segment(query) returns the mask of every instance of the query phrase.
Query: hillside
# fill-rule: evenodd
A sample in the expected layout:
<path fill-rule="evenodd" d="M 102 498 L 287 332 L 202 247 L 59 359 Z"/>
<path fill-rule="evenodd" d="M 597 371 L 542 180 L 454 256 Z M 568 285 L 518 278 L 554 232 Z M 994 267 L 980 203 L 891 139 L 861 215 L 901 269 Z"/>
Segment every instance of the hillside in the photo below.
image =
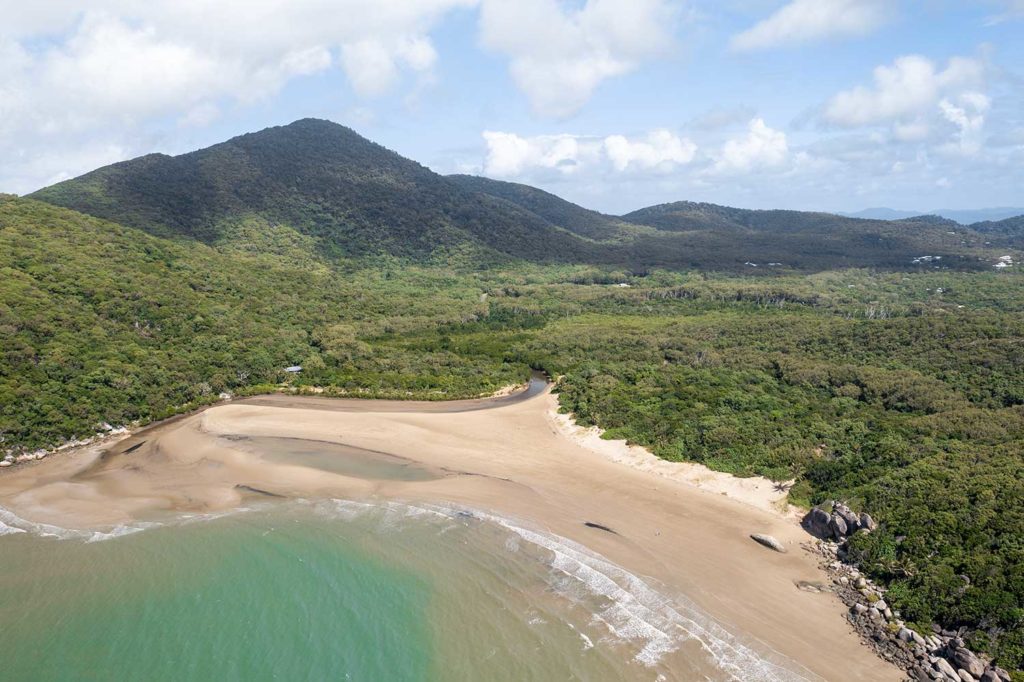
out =
<path fill-rule="evenodd" d="M 532 187 L 466 176 L 443 177 L 364 138 L 349 129 L 327 121 L 308 119 L 238 137 L 212 147 L 174 157 L 153 154 L 99 169 L 36 192 L 34 198 L 161 236 L 251 252 L 263 250 L 268 233 L 283 232 L 309 238 L 316 253 L 329 259 L 395 256 L 419 263 L 458 261 L 487 266 L 515 260 L 613 265 L 638 272 L 653 268 L 747 271 L 754 266 L 813 271 L 844 267 L 873 267 L 905 271 L 921 265 L 920 256 L 939 256 L 928 261 L 929 267 L 972 270 L 992 267 L 998 249 L 1011 245 L 1004 235 L 981 235 L 969 229 L 918 219 L 911 221 L 861 221 L 828 214 L 791 211 L 753 211 L 686 202 L 650 207 L 619 218 L 594 212 Z"/>
<path fill-rule="evenodd" d="M 315 239 L 320 251 L 333 257 L 382 253 L 424 259 L 437 252 L 468 248 L 482 258 L 489 253 L 535 260 L 581 260 L 592 256 L 587 243 L 504 201 L 463 189 L 422 166 L 361 137 L 349 129 L 327 121 L 306 118 L 289 125 L 244 135 L 205 149 L 175 157 L 154 154 L 109 166 L 36 192 L 32 197 L 167 237 L 185 237 L 213 244 L 233 241 L 240 226 L 253 218 L 300 232 Z"/>
<path fill-rule="evenodd" d="M 665 233 L 675 234 L 679 243 L 687 243 L 694 252 L 743 255 L 743 262 L 754 263 L 761 267 L 768 263 L 780 263 L 786 267 L 804 270 L 813 270 L 871 265 L 891 269 L 904 269 L 923 263 L 958 269 L 983 269 L 992 266 L 996 257 L 987 238 L 972 230 L 935 216 L 925 216 L 897 221 L 861 220 L 824 213 L 783 210 L 747 210 L 704 203 L 677 202 L 644 208 L 622 216 L 624 221 L 654 227 Z M 924 261 L 916 260 L 922 256 L 933 257 Z"/>
<path fill-rule="evenodd" d="M 482 193 L 508 201 L 542 218 L 550 223 L 585 237 L 600 240 L 607 240 L 622 236 L 631 227 L 621 219 L 584 208 L 545 191 L 523 184 L 495 180 L 479 176 L 463 175 L 449 175 L 447 179 L 469 190 Z"/>
<path fill-rule="evenodd" d="M 1024 246 L 1024 215 L 997 221 L 989 221 L 972 224 L 971 229 L 985 235 L 991 235 L 997 237 L 1004 238 L 1008 243 L 1018 247 Z"/>

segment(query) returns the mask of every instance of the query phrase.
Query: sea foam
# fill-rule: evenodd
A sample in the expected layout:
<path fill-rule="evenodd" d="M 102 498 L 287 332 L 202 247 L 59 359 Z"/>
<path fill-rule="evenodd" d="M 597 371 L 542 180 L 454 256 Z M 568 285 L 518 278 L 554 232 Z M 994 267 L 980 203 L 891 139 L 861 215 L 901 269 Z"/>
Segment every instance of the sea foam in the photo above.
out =
<path fill-rule="evenodd" d="M 29 521 L 4 508 L 0 507 L 0 536 L 18 533 L 29 533 L 37 536 L 65 540 L 83 540 L 87 542 L 99 542 L 136 533 L 160 524 L 140 522 L 134 525 L 119 524 L 104 530 L 72 529 L 44 523 Z"/>
<path fill-rule="evenodd" d="M 575 542 L 557 535 L 532 529 L 510 519 L 475 510 L 435 504 L 412 505 L 395 502 L 359 502 L 348 500 L 315 503 L 315 509 L 322 515 L 349 520 L 371 514 L 380 515 L 380 530 L 385 531 L 399 527 L 404 520 L 428 517 L 447 521 L 441 532 L 461 523 L 488 522 L 510 533 L 504 544 L 506 551 L 517 552 L 522 542 L 541 548 L 548 554 L 548 566 L 558 578 L 551 581 L 553 590 L 565 598 L 579 602 L 579 590 L 589 597 L 587 603 L 600 602 L 593 619 L 615 639 L 631 642 L 640 648 L 634 657 L 637 663 L 654 668 L 667 654 L 677 651 L 685 642 L 696 642 L 720 670 L 738 682 L 784 682 L 819 679 L 808 671 L 796 672 L 756 651 L 683 596 L 668 597 L 646 581 Z"/>

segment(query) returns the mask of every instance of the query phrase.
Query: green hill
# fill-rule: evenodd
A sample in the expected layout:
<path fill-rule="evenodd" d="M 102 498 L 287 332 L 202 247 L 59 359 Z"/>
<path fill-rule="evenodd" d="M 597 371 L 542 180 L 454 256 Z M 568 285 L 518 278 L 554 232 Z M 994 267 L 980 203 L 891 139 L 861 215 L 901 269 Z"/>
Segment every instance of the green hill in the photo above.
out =
<path fill-rule="evenodd" d="M 442 262 L 456 256 L 476 265 L 516 260 L 614 265 L 637 271 L 660 267 L 739 271 L 768 264 L 791 270 L 824 270 L 839 267 L 875 267 L 900 270 L 914 269 L 920 256 L 938 256 L 928 266 L 955 269 L 985 269 L 1008 242 L 1004 235 L 981 235 L 969 229 L 918 219 L 911 221 L 872 221 L 793 211 L 753 211 L 685 202 L 646 208 L 619 218 L 588 210 L 532 187 L 466 176 L 443 177 L 332 122 L 308 119 L 238 137 L 206 149 L 174 157 L 154 154 L 109 166 L 36 192 L 34 198 L 146 231 L 154 235 L 254 251 L 264 248 L 265 233 L 284 230 L 310 238 L 316 253 L 329 258 L 393 255 L 419 263 Z"/>
<path fill-rule="evenodd" d="M 742 253 L 743 261 L 759 264 L 778 262 L 795 269 L 812 270 L 869 265 L 889 269 L 905 269 L 922 264 L 968 270 L 989 268 L 996 257 L 992 247 L 1010 245 L 1004 239 L 996 240 L 953 222 L 934 216 L 889 221 L 856 219 L 826 213 L 783 210 L 746 210 L 704 203 L 677 202 L 644 208 L 622 216 L 623 220 L 677 234 L 696 251 L 721 254 Z M 924 261 L 916 260 L 922 256 L 932 256 Z"/>
<path fill-rule="evenodd" d="M 254 218 L 313 237 L 320 252 L 335 257 L 385 253 L 423 260 L 436 252 L 468 248 L 481 257 L 504 255 L 540 261 L 586 259 L 592 253 L 587 243 L 510 204 L 460 187 L 422 166 L 361 137 L 349 129 L 327 121 L 308 119 L 238 137 L 212 147 L 175 157 L 154 154 L 109 166 L 36 192 L 32 197 L 167 237 L 185 237 L 216 245 L 234 239 L 239 225 Z"/>

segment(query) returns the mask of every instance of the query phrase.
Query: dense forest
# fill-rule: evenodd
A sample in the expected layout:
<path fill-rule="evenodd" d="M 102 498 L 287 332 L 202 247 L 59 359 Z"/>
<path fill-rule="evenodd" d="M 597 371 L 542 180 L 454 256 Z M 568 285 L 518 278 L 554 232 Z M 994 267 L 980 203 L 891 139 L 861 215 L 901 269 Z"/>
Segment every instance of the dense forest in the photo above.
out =
<path fill-rule="evenodd" d="M 334 165 L 339 152 L 312 160 L 328 167 L 328 178 L 319 177 L 300 154 L 275 173 L 266 138 L 255 138 L 195 158 L 143 157 L 40 192 L 37 199 L 0 196 L 0 451 L 48 447 L 95 433 L 101 424 L 145 423 L 218 399 L 219 394 L 321 388 L 327 395 L 443 399 L 481 395 L 526 378 L 533 367 L 557 377 L 562 409 L 668 459 L 697 461 L 719 470 L 791 482 L 790 499 L 801 506 L 839 498 L 879 519 L 879 529 L 853 538 L 851 551 L 865 571 L 889 586 L 888 598 L 915 627 L 967 627 L 971 646 L 992 653 L 1005 668 L 1024 669 L 1024 332 L 1024 276 L 1016 266 L 993 268 L 1018 233 L 1012 222 L 981 231 L 936 221 L 854 221 L 840 229 L 820 214 L 745 211 L 678 203 L 620 219 L 593 213 L 531 188 L 462 178 L 446 179 L 403 160 L 377 166 L 379 149 L 337 142 L 364 167 L 357 186 Z M 745 266 L 722 254 L 756 235 L 791 252 L 788 264 Z M 679 254 L 670 268 L 646 249 Z M 909 263 L 908 254 L 947 256 Z M 700 213 L 714 217 L 714 225 L 693 222 Z M 299 376 L 283 372 L 293 363 L 305 367 Z M 274 201 L 245 192 L 274 192 Z"/>

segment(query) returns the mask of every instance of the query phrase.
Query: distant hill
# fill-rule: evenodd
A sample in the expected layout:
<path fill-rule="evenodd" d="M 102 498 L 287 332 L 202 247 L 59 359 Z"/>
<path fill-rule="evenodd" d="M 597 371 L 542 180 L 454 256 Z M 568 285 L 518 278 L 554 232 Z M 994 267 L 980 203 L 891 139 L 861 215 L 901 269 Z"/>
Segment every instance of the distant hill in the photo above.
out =
<path fill-rule="evenodd" d="M 971 225 L 971 229 L 985 235 L 991 235 L 1004 238 L 1011 244 L 1018 247 L 1024 246 L 1024 215 L 997 221 L 989 221 L 976 223 Z"/>
<path fill-rule="evenodd" d="M 927 211 L 908 211 L 879 207 L 866 209 L 856 212 L 840 214 L 847 217 L 888 220 L 896 220 L 915 217 L 923 215 L 937 215 L 964 225 L 987 221 L 998 221 L 1008 218 L 1024 215 L 1024 208 L 1016 207 L 1007 207 L 972 209 L 935 209 Z"/>
<path fill-rule="evenodd" d="M 611 265 L 642 271 L 654 268 L 741 271 L 764 266 L 807 271 L 852 267 L 906 269 L 920 266 L 983 270 L 993 263 L 992 251 L 1015 243 L 1012 234 L 995 229 L 982 234 L 933 217 L 894 221 L 856 219 L 824 213 L 792 211 L 756 211 L 681 201 L 647 208 L 619 217 L 588 210 L 535 187 L 463 175 L 444 177 L 337 124 L 324 120 L 307 119 L 241 136 L 201 150 L 173 157 L 157 153 L 108 166 L 36 192 L 33 198 L 164 237 L 197 241 L 220 248 L 246 252 L 294 252 L 297 238 L 308 256 L 359 258 L 385 254 L 419 262 L 446 261 L 456 256 L 462 263 L 479 265 L 517 260 Z M 920 262 L 921 255 L 942 257 Z"/>
<path fill-rule="evenodd" d="M 826 267 L 858 267 L 866 264 L 897 269 L 905 268 L 922 255 L 942 257 L 916 262 L 933 264 L 941 261 L 943 266 L 969 269 L 991 266 L 990 253 L 983 257 L 978 251 L 985 247 L 985 238 L 976 232 L 935 216 L 925 216 L 897 221 L 856 219 L 825 213 L 782 210 L 749 210 L 696 202 L 675 202 L 646 208 L 621 216 L 625 221 L 654 227 L 664 232 L 673 232 L 697 248 L 719 252 L 730 251 L 744 256 L 744 261 L 762 266 L 772 263 L 799 269 L 822 269 Z"/>

